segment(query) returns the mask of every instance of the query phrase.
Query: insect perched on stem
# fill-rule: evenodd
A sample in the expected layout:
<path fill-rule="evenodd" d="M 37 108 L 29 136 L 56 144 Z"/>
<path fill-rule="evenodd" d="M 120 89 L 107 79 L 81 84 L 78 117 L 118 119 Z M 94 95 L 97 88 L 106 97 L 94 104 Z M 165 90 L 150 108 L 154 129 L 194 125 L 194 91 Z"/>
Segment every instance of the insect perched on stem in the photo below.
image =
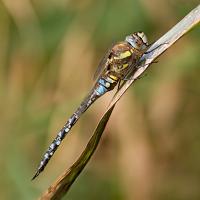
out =
<path fill-rule="evenodd" d="M 127 80 L 130 75 L 134 73 L 138 66 L 141 57 L 148 48 L 148 44 L 146 36 L 143 32 L 136 32 L 126 37 L 124 41 L 119 42 L 113 45 L 106 53 L 100 63 L 97 69 L 94 77 L 96 81 L 94 86 L 75 112 L 72 115 L 59 132 L 56 137 L 50 145 L 43 157 L 34 176 L 32 180 L 36 178 L 44 169 L 51 158 L 62 141 L 80 117 L 99 97 L 103 95 L 107 92 L 114 89 L 116 85 L 123 81 Z"/>

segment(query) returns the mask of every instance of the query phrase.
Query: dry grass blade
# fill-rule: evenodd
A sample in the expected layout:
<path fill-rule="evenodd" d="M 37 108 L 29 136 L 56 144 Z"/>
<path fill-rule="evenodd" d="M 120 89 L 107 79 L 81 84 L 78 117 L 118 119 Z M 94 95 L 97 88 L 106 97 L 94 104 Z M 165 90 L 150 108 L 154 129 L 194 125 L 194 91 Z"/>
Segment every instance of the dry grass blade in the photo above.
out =
<path fill-rule="evenodd" d="M 79 175 L 86 165 L 90 159 L 96 149 L 107 123 L 113 110 L 115 105 L 114 104 L 102 118 L 99 123 L 93 135 L 90 139 L 85 149 L 76 162 L 57 179 L 56 182 L 51 185 L 48 189 L 42 196 L 39 200 L 48 200 L 46 199 L 56 200 L 61 199 L 68 191 L 70 187 Z"/>
<path fill-rule="evenodd" d="M 109 106 L 108 111 L 121 97 L 134 81 L 138 79 L 145 71 L 153 61 L 157 58 L 172 45 L 185 34 L 188 32 L 196 25 L 200 22 L 200 5 L 199 5 L 194 9 L 187 15 L 177 24 L 164 35 L 154 43 L 151 46 L 151 47 L 146 51 L 151 53 L 144 54 L 141 59 L 143 61 L 141 65 L 141 66 L 138 67 L 138 69 L 123 86 L 115 96 Z"/>

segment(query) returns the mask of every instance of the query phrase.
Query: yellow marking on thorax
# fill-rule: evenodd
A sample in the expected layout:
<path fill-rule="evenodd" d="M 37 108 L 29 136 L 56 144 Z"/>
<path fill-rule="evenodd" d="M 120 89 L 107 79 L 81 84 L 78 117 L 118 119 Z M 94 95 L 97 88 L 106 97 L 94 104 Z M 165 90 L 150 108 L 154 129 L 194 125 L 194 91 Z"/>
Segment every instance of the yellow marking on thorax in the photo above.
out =
<path fill-rule="evenodd" d="M 110 74 L 109 77 L 114 80 L 117 81 L 119 78 L 115 76 Z"/>
<path fill-rule="evenodd" d="M 122 53 L 117 57 L 114 57 L 114 59 L 119 59 L 117 60 L 121 59 L 126 58 L 130 56 L 131 56 L 132 52 L 131 52 L 128 50 Z"/>
<path fill-rule="evenodd" d="M 127 64 L 123 64 L 121 69 L 124 69 L 128 67 L 130 65 L 126 63 Z"/>

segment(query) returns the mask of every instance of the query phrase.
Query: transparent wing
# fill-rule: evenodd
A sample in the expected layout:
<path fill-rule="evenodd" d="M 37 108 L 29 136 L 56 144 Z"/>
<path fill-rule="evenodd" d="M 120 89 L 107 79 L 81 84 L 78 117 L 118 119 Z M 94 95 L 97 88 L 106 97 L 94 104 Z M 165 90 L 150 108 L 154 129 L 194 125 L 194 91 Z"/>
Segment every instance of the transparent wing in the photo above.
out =
<path fill-rule="evenodd" d="M 106 52 L 100 62 L 98 66 L 94 75 L 93 80 L 97 80 L 100 74 L 102 74 L 102 73 L 104 70 L 106 66 L 106 63 L 111 52 L 112 48 L 114 45 L 112 45 Z"/>
<path fill-rule="evenodd" d="M 126 82 L 128 80 L 130 80 L 132 75 L 133 75 L 134 71 L 135 70 L 136 70 L 138 63 L 134 63 L 131 65 L 130 66 L 127 71 L 125 75 L 124 73 L 124 78 L 123 79 L 119 81 L 117 90 L 113 96 L 110 102 L 112 102 L 115 97 L 118 93 L 119 91 L 123 86 Z"/>

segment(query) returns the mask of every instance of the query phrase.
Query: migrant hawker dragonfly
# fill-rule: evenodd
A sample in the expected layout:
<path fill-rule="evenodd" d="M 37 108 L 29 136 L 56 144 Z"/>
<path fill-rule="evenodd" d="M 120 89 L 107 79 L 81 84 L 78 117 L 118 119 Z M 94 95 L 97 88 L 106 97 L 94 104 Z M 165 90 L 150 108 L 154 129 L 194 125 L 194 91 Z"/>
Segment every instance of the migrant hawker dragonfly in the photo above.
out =
<path fill-rule="evenodd" d="M 119 42 L 115 44 L 108 50 L 103 58 L 100 63 L 95 74 L 96 81 L 94 86 L 75 112 L 72 115 L 59 132 L 56 137 L 50 145 L 43 157 L 41 161 L 33 178 L 34 179 L 42 172 L 60 144 L 65 137 L 80 117 L 99 97 L 103 95 L 107 92 L 114 89 L 116 85 L 120 85 L 120 82 L 127 80 L 128 76 L 133 73 L 137 68 L 139 63 L 138 63 L 141 57 L 148 48 L 148 44 L 146 36 L 143 32 L 136 32 L 127 36 L 124 41 Z"/>

